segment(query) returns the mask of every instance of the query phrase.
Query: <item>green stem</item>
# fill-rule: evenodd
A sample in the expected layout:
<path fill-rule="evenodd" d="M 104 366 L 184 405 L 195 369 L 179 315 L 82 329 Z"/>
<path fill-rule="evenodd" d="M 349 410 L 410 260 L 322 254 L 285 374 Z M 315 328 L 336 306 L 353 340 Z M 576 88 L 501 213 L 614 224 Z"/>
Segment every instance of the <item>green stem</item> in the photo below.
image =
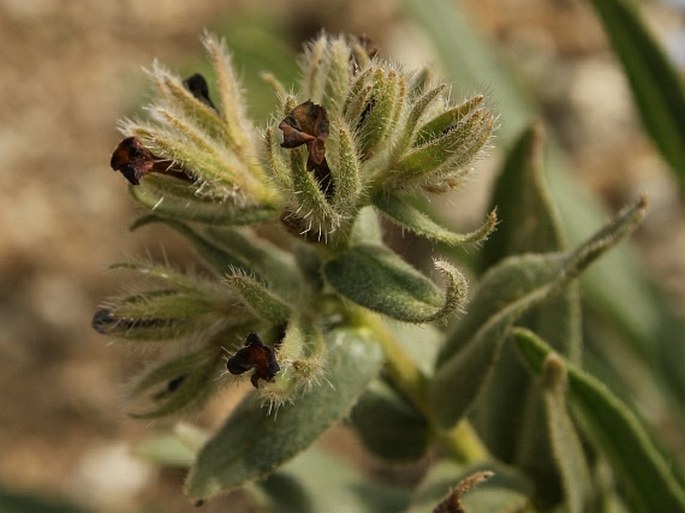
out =
<path fill-rule="evenodd" d="M 417 366 L 412 358 L 379 316 L 366 310 L 355 309 L 351 314 L 358 327 L 369 331 L 372 339 L 378 342 L 384 353 L 388 372 L 392 380 L 419 411 L 429 420 L 431 427 L 437 438 L 450 456 L 463 463 L 472 463 L 487 459 L 489 454 L 487 449 L 476 433 L 468 420 L 464 419 L 452 428 L 447 430 L 439 428 L 427 400 L 428 378 Z"/>

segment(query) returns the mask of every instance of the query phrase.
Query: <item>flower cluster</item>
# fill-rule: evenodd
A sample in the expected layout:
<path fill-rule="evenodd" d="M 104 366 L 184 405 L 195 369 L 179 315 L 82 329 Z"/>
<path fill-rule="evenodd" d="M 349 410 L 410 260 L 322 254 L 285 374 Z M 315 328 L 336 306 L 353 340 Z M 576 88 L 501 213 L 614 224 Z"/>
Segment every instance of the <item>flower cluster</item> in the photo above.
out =
<path fill-rule="evenodd" d="M 324 378 L 329 349 L 325 334 L 332 325 L 347 320 L 353 304 L 405 322 L 424 323 L 443 318 L 464 303 L 467 282 L 448 262 L 435 262 L 448 287 L 443 291 L 382 243 L 377 215 L 431 240 L 453 245 L 485 239 L 497 222 L 493 213 L 473 234 L 455 234 L 417 207 L 415 198 L 459 187 L 494 130 L 495 119 L 480 95 L 453 105 L 446 84 L 433 84 L 428 72 L 410 73 L 378 58 L 366 39 L 323 35 L 308 46 L 301 61 L 302 75 L 299 90 L 291 94 L 274 79 L 280 110 L 262 131 L 247 118 L 242 90 L 223 42 L 209 34 L 202 39 L 216 73 L 216 100 L 210 97 L 207 81 L 198 73 L 183 80 L 155 62 L 148 74 L 158 94 L 142 119 L 124 119 L 119 126 L 125 137 L 112 155 L 111 166 L 130 182 L 132 196 L 151 211 L 135 223 L 135 227 L 161 222 L 185 235 L 214 274 L 193 276 L 152 264 L 124 265 L 153 279 L 155 288 L 111 299 L 94 315 L 93 326 L 101 333 L 132 340 L 170 340 L 168 356 L 148 370 L 133 388 L 134 395 L 152 397 L 155 406 L 139 415 L 158 416 L 180 411 L 208 396 L 223 361 L 222 347 L 229 346 L 228 373 L 247 374 L 264 399 L 276 403 L 291 400 Z M 269 230 L 255 230 L 256 225 L 272 225 Z"/>

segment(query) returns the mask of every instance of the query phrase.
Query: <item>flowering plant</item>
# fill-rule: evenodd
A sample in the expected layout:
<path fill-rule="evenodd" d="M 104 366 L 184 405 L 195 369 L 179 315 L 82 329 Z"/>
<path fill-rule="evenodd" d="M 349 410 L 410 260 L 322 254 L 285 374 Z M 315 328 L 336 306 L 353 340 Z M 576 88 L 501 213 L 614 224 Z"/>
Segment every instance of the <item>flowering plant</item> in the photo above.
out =
<path fill-rule="evenodd" d="M 206 265 L 202 273 L 183 273 L 164 265 L 137 262 L 118 265 L 148 278 L 155 286 L 107 300 L 93 318 L 93 327 L 105 335 L 160 347 L 159 356 L 131 386 L 136 418 L 158 418 L 199 408 L 222 384 L 248 377 L 253 388 L 216 434 L 192 438 L 193 457 L 185 492 L 194 500 L 204 500 L 267 476 L 263 491 L 280 467 L 307 448 L 331 425 L 347 415 L 368 451 L 388 461 L 416 461 L 430 451 L 442 454 L 452 466 L 451 483 L 466 478 L 435 511 L 462 511 L 461 494 L 493 474 L 476 470 L 484 465 L 498 473 L 479 500 L 503 497 L 509 512 L 530 504 L 596 501 L 590 485 L 599 467 L 593 466 L 566 408 L 566 394 L 584 384 L 593 395 L 599 389 L 573 364 L 578 362 L 577 300 L 571 281 L 603 252 L 631 231 L 644 215 L 643 198 L 578 248 L 566 251 L 540 173 L 541 130 L 533 126 L 520 139 L 499 184 L 515 183 L 522 203 L 512 210 L 514 226 L 492 236 L 497 220 L 494 210 L 476 230 L 460 235 L 436 220 L 420 201 L 464 185 L 474 159 L 488 146 L 497 119 L 481 95 L 453 103 L 446 84 L 435 82 L 428 71 L 410 73 L 379 58 L 367 39 L 322 35 L 305 48 L 299 90 L 291 93 L 270 76 L 279 101 L 278 111 L 262 130 L 246 117 L 243 95 L 224 44 L 209 33 L 202 38 L 216 73 L 216 100 L 201 74 L 182 79 L 156 63 L 148 73 L 159 96 L 146 108 L 147 118 L 123 120 L 120 127 L 125 137 L 112 155 L 111 166 L 129 181 L 132 196 L 149 211 L 134 224 L 134 228 L 162 222 L 187 238 Z M 432 261 L 443 286 L 403 259 L 384 242 L 380 219 L 446 247 L 483 243 L 492 234 L 491 267 L 482 275 L 467 307 L 467 279 L 447 258 Z M 521 399 L 530 400 L 538 424 L 529 427 L 525 440 L 544 439 L 541 451 L 516 470 L 502 466 L 491 450 L 511 438 L 499 414 Z M 508 366 L 521 365 L 516 352 L 543 378 L 533 390 L 510 386 Z M 559 489 L 573 471 L 588 490 Z M 519 375 L 522 383 L 536 383 L 532 377 Z"/>

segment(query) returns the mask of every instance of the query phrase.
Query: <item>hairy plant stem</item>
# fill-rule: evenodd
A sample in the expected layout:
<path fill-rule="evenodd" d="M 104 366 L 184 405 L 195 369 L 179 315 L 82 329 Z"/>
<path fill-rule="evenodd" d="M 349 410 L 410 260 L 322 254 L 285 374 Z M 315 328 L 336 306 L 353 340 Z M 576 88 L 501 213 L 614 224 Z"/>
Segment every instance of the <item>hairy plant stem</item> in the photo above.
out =
<path fill-rule="evenodd" d="M 448 430 L 440 428 L 428 404 L 427 397 L 427 391 L 428 379 L 385 323 L 377 314 L 357 308 L 350 309 L 351 317 L 359 328 L 370 332 L 370 338 L 378 342 L 383 351 L 389 376 L 405 396 L 428 420 L 434 434 L 448 454 L 457 461 L 464 463 L 473 463 L 487 459 L 489 455 L 488 451 L 468 420 L 464 419 Z"/>

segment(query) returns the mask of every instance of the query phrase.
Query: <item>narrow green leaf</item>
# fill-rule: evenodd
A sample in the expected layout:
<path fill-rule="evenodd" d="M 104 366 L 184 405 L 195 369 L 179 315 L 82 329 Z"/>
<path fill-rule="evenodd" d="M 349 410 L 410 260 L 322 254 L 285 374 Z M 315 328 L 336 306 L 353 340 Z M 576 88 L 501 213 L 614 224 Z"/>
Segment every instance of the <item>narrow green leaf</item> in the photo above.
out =
<path fill-rule="evenodd" d="M 341 253 L 325 264 L 323 270 L 326 280 L 338 293 L 360 305 L 398 320 L 417 323 L 430 322 L 441 318 L 458 308 L 464 302 L 466 293 L 466 281 L 458 271 L 445 262 L 435 262 L 436 268 L 444 275 L 448 282 L 447 291 L 443 293 L 434 283 L 404 261 L 392 251 L 382 246 L 367 244 L 359 244 Z"/>
<path fill-rule="evenodd" d="M 543 178 L 543 154 L 544 132 L 540 123 L 533 123 L 522 133 L 506 156 L 503 167 L 498 176 L 490 202 L 490 209 L 497 208 L 501 218 L 498 228 L 487 241 L 481 253 L 482 268 L 487 269 L 506 256 L 521 253 L 558 251 L 564 249 L 564 243 L 558 218 L 558 214 L 552 203 L 548 190 Z"/>
<path fill-rule="evenodd" d="M 446 88 L 446 84 L 439 84 L 438 86 L 424 92 L 414 99 L 413 106 L 403 121 L 403 124 L 398 142 L 393 151 L 394 158 L 398 158 L 404 153 L 411 143 L 416 131 L 416 126 L 421 119 L 428 108 L 442 95 Z M 412 84 L 411 87 L 415 88 L 417 84 Z M 420 90 L 414 90 L 418 93 Z"/>
<path fill-rule="evenodd" d="M 220 360 L 221 352 L 217 345 L 210 350 L 204 349 L 191 353 L 177 356 L 145 372 L 133 388 L 130 394 L 131 398 L 136 399 L 156 388 L 157 392 L 151 394 L 151 400 L 141 401 L 147 405 L 147 410 L 129 413 L 131 417 L 142 419 L 157 418 L 175 413 L 184 409 L 193 404 L 197 405 L 207 398 L 211 390 L 211 386 L 217 374 L 217 365 Z M 151 402 L 154 406 L 150 407 Z"/>
<path fill-rule="evenodd" d="M 179 422 L 174 426 L 172 431 L 165 434 L 156 434 L 137 443 L 133 447 L 133 453 L 137 456 L 162 466 L 188 468 L 193 464 L 199 451 L 209 438 L 208 432 L 192 424 L 185 422 Z"/>
<path fill-rule="evenodd" d="M 429 389 L 429 398 L 439 422 L 445 427 L 452 426 L 469 410 L 492 371 L 510 327 L 521 315 L 544 300 L 550 295 L 563 267 L 563 257 L 557 254 L 509 257 L 485 274 L 469 307 L 469 314 L 448 339 L 439 359 L 438 369 Z"/>
<path fill-rule="evenodd" d="M 253 485 L 248 485 L 247 489 L 267 511 L 275 513 L 398 513 L 406 507 L 410 496 L 406 488 L 394 487 L 373 482 L 365 473 L 351 466 L 342 458 L 314 448 L 303 453 L 264 480 Z"/>
<path fill-rule="evenodd" d="M 273 416 L 257 401 L 255 394 L 249 395 L 233 413 L 225 424 L 200 452 L 197 462 L 187 479 L 186 492 L 192 499 L 207 499 L 245 483 L 265 476 L 306 448 L 336 421 L 346 414 L 371 380 L 379 373 L 381 365 L 381 353 L 377 345 L 363 338 L 356 332 L 339 330 L 330 333 L 327 337 L 329 347 L 326 371 L 326 382 L 314 388 L 292 403 L 283 404 Z"/>
<path fill-rule="evenodd" d="M 401 227 L 409 230 L 416 234 L 437 242 L 443 243 L 450 246 L 455 246 L 470 243 L 478 243 L 484 241 L 495 229 L 497 222 L 497 216 L 494 209 L 488 216 L 487 220 L 475 231 L 464 234 L 455 233 L 434 220 L 426 213 L 412 204 L 409 198 L 401 193 L 383 191 L 373 195 L 372 200 L 373 205 L 377 208 L 392 221 Z"/>
<path fill-rule="evenodd" d="M 366 448 L 376 456 L 390 461 L 403 462 L 419 459 L 424 455 L 428 448 L 430 437 L 430 428 L 427 420 L 419 411 L 385 380 L 380 379 L 373 381 L 352 410 L 351 419 L 354 428 Z"/>
<path fill-rule="evenodd" d="M 143 292 L 137 294 L 108 299 L 104 307 L 96 312 L 92 321 L 93 328 L 100 333 L 132 340 L 164 340 L 178 337 L 201 329 L 208 324 L 222 323 L 226 314 L 222 310 L 222 301 L 215 297 L 205 295 L 197 291 L 162 289 Z"/>
<path fill-rule="evenodd" d="M 187 238 L 201 257 L 209 264 L 220 274 L 222 275 L 232 269 L 238 269 L 247 273 L 251 272 L 248 261 L 235 254 L 228 251 L 202 236 L 183 222 L 165 218 L 152 214 L 140 218 L 132 225 L 131 229 L 134 230 L 146 225 L 153 223 L 162 223 L 172 228 Z"/>
<path fill-rule="evenodd" d="M 290 166 L 293 189 L 295 193 L 292 198 L 296 202 L 288 206 L 285 213 L 281 218 L 288 228 L 296 234 L 304 237 L 308 240 L 316 241 L 325 240 L 329 234 L 336 230 L 340 223 L 340 217 L 333 209 L 313 174 L 306 168 L 307 152 L 304 147 L 290 149 Z"/>
<path fill-rule="evenodd" d="M 455 128 L 458 123 L 480 106 L 484 98 L 482 95 L 478 95 L 444 112 L 431 120 L 421 127 L 419 129 L 416 135 L 414 146 L 421 146 L 430 142 L 443 135 L 450 130 Z"/>
<path fill-rule="evenodd" d="M 592 0 L 592 4 L 598 14 L 615 52 L 620 60 L 630 85 L 643 123 L 646 130 L 666 161 L 671 165 L 676 177 L 680 182 L 681 189 L 685 190 L 685 99 L 685 91 L 679 72 L 647 28 L 633 4 L 625 0 Z"/>
<path fill-rule="evenodd" d="M 166 434 L 164 435 L 158 435 L 145 439 L 134 446 L 133 451 L 134 455 L 147 461 L 166 467 L 170 467 L 189 468 L 193 463 L 195 459 L 195 452 L 186 445 L 174 434 Z"/>
<path fill-rule="evenodd" d="M 433 465 L 417 489 L 409 507 L 404 513 L 433 513 L 436 507 L 445 496 L 464 478 L 480 471 L 494 471 L 494 476 L 484 484 L 464 495 L 463 500 L 464 507 L 463 511 L 470 513 L 486 513 L 501 512 L 516 513 L 523 512 L 529 503 L 528 497 L 532 492 L 532 487 L 525 477 L 512 467 L 508 467 L 496 462 L 486 462 L 468 466 L 462 465 L 450 460 L 442 460 Z"/>
<path fill-rule="evenodd" d="M 0 489 L 0 513 L 86 513 L 90 511 L 61 499 L 42 495 L 42 490 L 34 493 L 11 490 L 4 487 Z"/>
<path fill-rule="evenodd" d="M 391 175 L 393 186 L 400 188 L 407 185 L 402 182 L 407 181 L 412 183 L 423 181 L 445 168 L 459 168 L 472 159 L 489 138 L 494 128 L 494 116 L 488 109 L 478 109 L 457 123 L 457 125 L 438 137 L 408 153 L 394 168 Z"/>
<path fill-rule="evenodd" d="M 677 481 L 663 457 L 656 448 L 635 415 L 599 381 L 571 364 L 566 364 L 570 398 L 582 416 L 589 434 L 623 480 L 630 493 L 630 499 L 636 510 L 644 513 L 685 511 L 685 491 Z M 536 373 L 540 373 L 552 350 L 548 345 L 532 332 L 517 328 L 513 333 L 519 349 L 525 360 Z"/>
<path fill-rule="evenodd" d="M 247 276 L 234 274 L 226 277 L 226 283 L 237 292 L 244 302 L 254 313 L 258 317 L 264 320 L 274 323 L 283 323 L 290 317 L 291 310 L 283 301 L 275 296 L 264 285 L 253 279 Z"/>
<path fill-rule="evenodd" d="M 550 440 L 561 478 L 564 491 L 567 513 L 582 513 L 588 509 L 591 489 L 591 476 L 587 460 L 579 436 L 568 412 L 566 402 L 567 385 L 565 364 L 559 357 L 549 356 L 543 366 L 541 382 L 546 410 L 547 426 Z"/>
<path fill-rule="evenodd" d="M 448 339 L 440 356 L 438 369 L 429 389 L 429 398 L 438 421 L 445 427 L 453 425 L 469 410 L 492 371 L 510 327 L 525 313 L 551 296 L 560 292 L 592 262 L 628 234 L 645 217 L 646 201 L 641 199 L 574 251 L 566 254 L 523 255 L 507 258 L 483 276 L 480 287 L 471 304 L 471 313 Z"/>
<path fill-rule="evenodd" d="M 245 228 L 234 228 L 211 226 L 206 228 L 205 233 L 210 240 L 235 258 L 245 262 L 249 269 L 249 273 L 263 280 L 282 297 L 290 299 L 299 299 L 301 276 L 298 271 L 292 254 L 280 248 L 266 239 L 258 236 L 252 230 Z M 224 269 L 223 274 L 228 270 Z"/>
<path fill-rule="evenodd" d="M 625 351 L 633 351 L 640 357 L 651 361 L 655 369 L 655 380 L 672 400 L 670 404 L 679 407 L 674 410 L 685 420 L 685 322 L 674 313 L 673 307 L 663 291 L 654 286 L 653 280 L 647 274 L 634 245 L 622 244 L 587 272 L 582 280 L 583 294 L 587 307 L 609 324 L 614 331 L 622 337 Z M 493 45 L 479 34 L 464 4 L 439 0 L 402 0 L 400 3 L 436 47 L 447 70 L 467 90 L 478 90 L 484 83 L 497 84 L 498 138 L 512 141 L 539 112 L 527 91 L 522 89 L 510 64 L 501 59 Z M 554 202 L 559 209 L 565 232 L 572 244 L 580 243 L 594 227 L 599 226 L 608 215 L 599 197 L 591 194 L 575 179 L 559 145 L 552 140 L 549 155 L 548 178 Z"/>
<path fill-rule="evenodd" d="M 494 456 L 525 471 L 536 484 L 538 506 L 558 504 L 563 498 L 563 491 L 560 486 L 561 481 L 545 421 L 543 396 L 525 367 L 515 355 L 515 348 L 505 345 L 478 402 L 474 417 L 474 425 Z M 556 210 L 551 201 L 543 175 L 543 129 L 539 123 L 532 123 L 514 143 L 508 153 L 496 182 L 490 203 L 492 209 L 496 205 L 502 221 L 480 253 L 483 268 L 487 269 L 508 255 L 561 251 L 565 248 Z M 579 357 L 581 344 L 580 305 L 576 284 L 570 284 L 566 290 L 532 309 L 518 322 L 542 334 L 550 340 L 559 352 L 574 359 Z"/>
<path fill-rule="evenodd" d="M 202 197 L 197 192 L 197 186 L 170 176 L 151 174 L 144 179 L 139 186 L 131 186 L 129 190 L 134 199 L 158 215 L 183 221 L 191 221 L 209 224 L 228 225 L 236 226 L 256 224 L 276 220 L 278 213 L 275 207 L 263 205 L 250 205 L 240 208 L 229 203 Z"/>

